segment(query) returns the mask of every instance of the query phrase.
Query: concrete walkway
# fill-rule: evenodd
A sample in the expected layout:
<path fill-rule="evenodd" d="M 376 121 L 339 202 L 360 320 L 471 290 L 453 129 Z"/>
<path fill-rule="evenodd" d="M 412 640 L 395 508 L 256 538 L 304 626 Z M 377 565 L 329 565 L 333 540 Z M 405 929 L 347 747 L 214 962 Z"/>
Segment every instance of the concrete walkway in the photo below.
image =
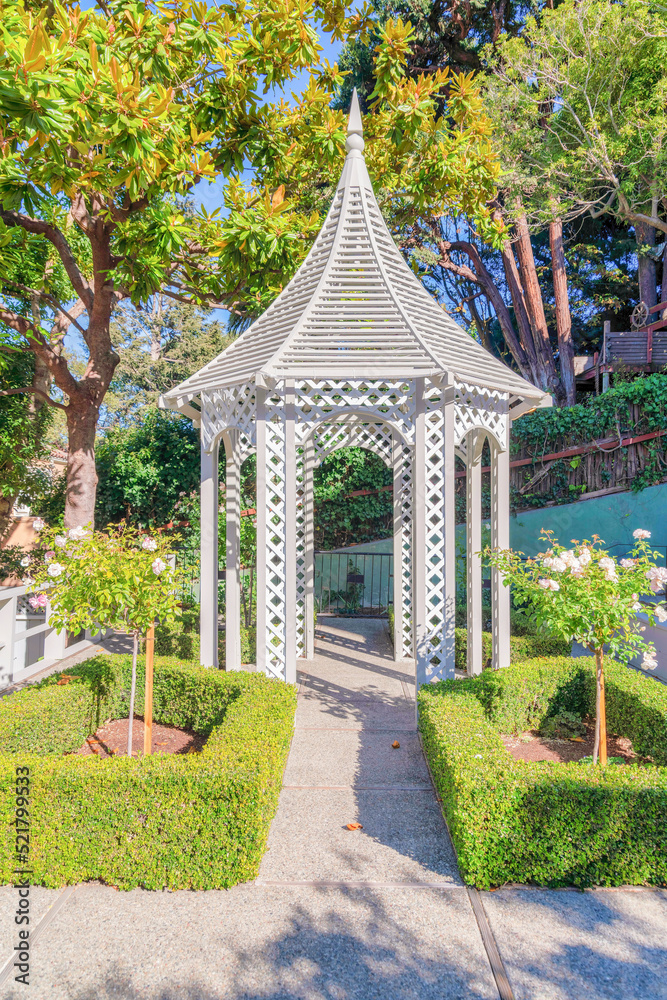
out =
<path fill-rule="evenodd" d="M 43 1000 L 322 1000 L 496 1000 L 501 994 L 490 964 L 501 956 L 510 979 L 501 996 L 524 1000 L 667 1000 L 667 892 L 644 890 L 581 892 L 508 889 L 471 895 L 459 879 L 455 858 L 422 756 L 415 727 L 412 677 L 393 661 L 385 622 L 332 620 L 319 627 L 315 662 L 303 664 L 295 732 L 279 806 L 258 880 L 225 892 L 122 892 L 90 883 L 67 891 L 32 889 L 33 917 L 43 917 L 32 950 L 31 986 L 27 989 L 7 979 L 0 988 L 0 1000 L 28 997 Z M 11 951 L 16 890 L 0 888 L 0 963 Z M 364 829 L 350 832 L 346 824 L 359 821 Z"/>

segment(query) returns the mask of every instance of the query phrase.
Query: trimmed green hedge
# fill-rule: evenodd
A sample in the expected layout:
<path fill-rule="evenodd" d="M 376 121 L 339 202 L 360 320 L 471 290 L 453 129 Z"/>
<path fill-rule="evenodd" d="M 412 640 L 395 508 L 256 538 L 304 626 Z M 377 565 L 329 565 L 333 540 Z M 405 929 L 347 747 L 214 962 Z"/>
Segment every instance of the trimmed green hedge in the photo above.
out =
<path fill-rule="evenodd" d="M 0 883 L 11 882 L 13 862 L 10 826 L 16 765 L 31 767 L 31 853 L 32 883 L 54 887 L 94 878 L 121 888 L 226 888 L 256 876 L 277 802 L 292 733 L 296 699 L 295 687 L 246 671 L 227 674 L 156 657 L 154 681 L 154 721 L 188 728 L 209 738 L 200 754 L 103 759 L 72 754 L 101 721 L 126 714 L 131 658 L 102 656 L 68 670 L 76 678 L 70 685 L 57 687 L 52 680 L 0 701 L 0 819 L 6 832 L 1 840 Z M 136 704 L 137 714 L 143 711 L 143 666 L 140 662 Z"/>
<path fill-rule="evenodd" d="M 511 635 L 510 639 L 511 663 L 518 663 L 537 657 L 567 656 L 570 652 L 571 645 L 558 637 L 547 634 L 525 634 L 521 635 Z M 463 628 L 455 628 L 455 668 L 465 671 L 467 667 L 467 630 Z M 491 657 L 492 649 L 492 636 L 490 632 L 482 632 L 483 663 Z"/>
<path fill-rule="evenodd" d="M 426 754 L 439 792 L 464 879 L 483 889 L 509 882 L 530 882 L 551 886 L 576 885 L 667 884 L 667 688 L 611 660 L 606 669 L 607 717 L 609 730 L 629 737 L 639 755 L 652 757 L 657 766 L 595 767 L 578 763 L 523 762 L 510 757 L 499 735 L 539 726 L 544 719 L 565 710 L 582 715 L 595 713 L 595 684 L 592 659 L 543 658 L 499 671 L 486 671 L 477 678 L 423 685 L 418 695 L 420 723 Z"/>

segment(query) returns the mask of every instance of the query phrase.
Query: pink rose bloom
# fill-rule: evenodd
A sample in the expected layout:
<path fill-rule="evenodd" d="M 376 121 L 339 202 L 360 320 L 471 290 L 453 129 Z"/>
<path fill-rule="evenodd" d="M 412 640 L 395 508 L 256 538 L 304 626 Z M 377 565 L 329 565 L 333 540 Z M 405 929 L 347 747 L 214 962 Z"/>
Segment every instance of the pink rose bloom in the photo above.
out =
<path fill-rule="evenodd" d="M 45 521 L 41 518 L 38 517 L 33 520 L 32 526 L 34 530 L 38 532 L 42 530 L 45 526 Z"/>

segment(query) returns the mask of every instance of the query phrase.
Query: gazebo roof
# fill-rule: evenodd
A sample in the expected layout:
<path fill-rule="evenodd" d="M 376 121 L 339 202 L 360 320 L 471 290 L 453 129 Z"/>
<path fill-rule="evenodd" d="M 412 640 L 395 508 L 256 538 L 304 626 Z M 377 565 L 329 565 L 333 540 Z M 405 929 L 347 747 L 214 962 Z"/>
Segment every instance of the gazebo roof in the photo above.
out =
<path fill-rule="evenodd" d="M 162 406 L 182 408 L 201 392 L 248 382 L 265 383 L 267 379 L 302 378 L 379 378 L 394 379 L 448 375 L 461 381 L 528 399 L 542 400 L 545 394 L 504 365 L 480 345 L 441 308 L 404 261 L 387 228 L 375 198 L 363 156 L 362 120 L 355 90 L 349 119 L 346 161 L 332 205 L 313 247 L 292 280 L 258 320 L 217 357 L 162 398 Z"/>

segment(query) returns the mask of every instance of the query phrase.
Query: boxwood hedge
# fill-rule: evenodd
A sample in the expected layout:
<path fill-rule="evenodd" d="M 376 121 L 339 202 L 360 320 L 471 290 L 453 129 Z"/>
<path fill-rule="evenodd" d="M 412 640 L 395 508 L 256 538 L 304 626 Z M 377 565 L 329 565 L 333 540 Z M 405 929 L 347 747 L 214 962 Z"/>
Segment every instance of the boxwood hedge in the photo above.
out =
<path fill-rule="evenodd" d="M 516 663 L 537 657 L 570 655 L 571 644 L 554 635 L 541 633 L 533 634 L 511 635 L 510 640 L 511 662 Z M 455 632 L 455 668 L 465 671 L 467 667 L 467 629 L 456 627 Z M 487 663 L 492 653 L 492 636 L 490 632 L 482 632 L 482 639 L 483 661 Z"/>
<path fill-rule="evenodd" d="M 154 680 L 154 721 L 183 727 L 208 737 L 202 753 L 107 759 L 73 754 L 85 737 L 106 720 L 126 714 L 131 666 L 130 657 L 99 656 L 67 671 L 72 683 L 59 686 L 54 678 L 0 701 L 0 818 L 5 832 L 0 840 L 0 882 L 11 882 L 14 867 L 10 826 L 16 765 L 31 768 L 31 882 L 52 887 L 94 878 L 121 888 L 225 888 L 256 876 L 277 802 L 293 728 L 296 688 L 251 672 L 223 673 L 156 656 Z M 143 711 L 143 662 L 139 663 L 136 712 Z"/>
<path fill-rule="evenodd" d="M 606 673 L 608 731 L 629 737 L 639 755 L 652 757 L 655 766 L 596 767 L 579 763 L 527 762 L 516 760 L 505 750 L 500 735 L 537 727 L 544 719 L 564 709 L 581 715 L 594 714 L 595 686 L 592 659 L 552 658 L 534 659 L 500 671 L 485 671 L 480 677 L 422 686 L 419 695 L 420 728 L 428 761 L 439 793 L 465 881 L 484 889 L 511 881 L 552 886 L 576 885 L 667 884 L 667 688 L 619 664 L 608 661 Z"/>

